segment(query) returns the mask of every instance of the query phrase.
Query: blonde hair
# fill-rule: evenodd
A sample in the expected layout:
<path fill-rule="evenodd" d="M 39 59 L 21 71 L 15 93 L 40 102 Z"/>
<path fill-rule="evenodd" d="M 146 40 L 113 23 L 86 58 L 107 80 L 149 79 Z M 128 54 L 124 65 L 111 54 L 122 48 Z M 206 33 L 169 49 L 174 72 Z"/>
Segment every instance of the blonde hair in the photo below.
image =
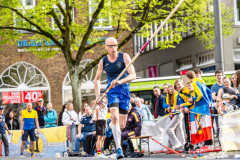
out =
<path fill-rule="evenodd" d="M 74 103 L 70 102 L 68 102 L 66 105 L 66 109 L 69 110 L 69 106 Z M 74 109 L 74 106 L 73 107 Z"/>

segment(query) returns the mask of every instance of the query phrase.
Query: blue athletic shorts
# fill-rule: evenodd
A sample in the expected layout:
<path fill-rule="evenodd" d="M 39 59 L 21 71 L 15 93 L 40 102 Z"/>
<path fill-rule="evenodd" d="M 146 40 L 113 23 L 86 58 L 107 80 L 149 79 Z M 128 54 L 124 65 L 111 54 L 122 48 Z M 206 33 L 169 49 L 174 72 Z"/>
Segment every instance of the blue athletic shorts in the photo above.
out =
<path fill-rule="evenodd" d="M 22 136 L 22 141 L 27 141 L 29 135 L 30 137 L 30 141 L 35 141 L 35 128 L 27 130 L 24 130 L 24 134 Z"/>
<path fill-rule="evenodd" d="M 120 114 L 124 114 L 124 115 L 128 114 L 128 112 L 130 101 L 130 92 L 129 88 L 125 88 L 117 89 L 113 88 L 115 89 L 111 92 L 107 94 L 108 100 L 108 104 L 109 108 L 113 107 L 117 107 L 119 108 L 119 112 Z"/>

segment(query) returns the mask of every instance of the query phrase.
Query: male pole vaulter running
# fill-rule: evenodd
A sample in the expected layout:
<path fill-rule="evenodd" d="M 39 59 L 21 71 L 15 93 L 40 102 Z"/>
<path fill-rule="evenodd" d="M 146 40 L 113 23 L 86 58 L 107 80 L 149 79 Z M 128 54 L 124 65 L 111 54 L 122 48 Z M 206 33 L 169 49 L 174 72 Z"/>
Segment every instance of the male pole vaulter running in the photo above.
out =
<path fill-rule="evenodd" d="M 107 93 L 108 105 L 110 109 L 112 122 L 112 130 L 117 150 L 117 159 L 120 159 L 124 157 L 121 146 L 121 129 L 125 129 L 126 122 L 130 101 L 130 93 L 129 82 L 136 79 L 136 72 L 132 64 L 118 81 L 115 80 L 118 76 L 131 61 L 130 57 L 128 54 L 117 51 L 118 47 L 117 40 L 112 37 L 108 37 L 105 42 L 105 48 L 109 54 L 101 59 L 99 63 L 97 72 L 94 83 L 96 99 L 97 101 L 100 97 L 100 79 L 104 69 L 107 75 L 108 87 L 111 85 L 114 87 Z M 109 128 L 109 123 L 108 126 Z"/>

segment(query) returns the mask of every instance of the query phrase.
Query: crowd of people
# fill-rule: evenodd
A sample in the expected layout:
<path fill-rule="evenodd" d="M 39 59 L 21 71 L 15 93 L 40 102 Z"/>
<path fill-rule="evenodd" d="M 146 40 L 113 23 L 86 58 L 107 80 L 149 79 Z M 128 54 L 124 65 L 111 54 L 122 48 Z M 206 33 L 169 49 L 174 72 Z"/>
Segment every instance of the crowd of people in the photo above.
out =
<path fill-rule="evenodd" d="M 45 108 L 43 98 L 38 99 L 38 106 L 33 109 L 31 102 L 27 103 L 26 109 L 22 111 L 20 119 L 15 118 L 15 113 L 12 111 L 5 117 L 3 113 L 3 106 L 0 107 L 0 130 L 1 136 L 5 149 L 5 156 L 9 156 L 9 150 L 6 135 L 6 130 L 10 135 L 12 130 L 21 129 L 22 137 L 21 156 L 23 156 L 24 147 L 29 135 L 31 143 L 31 156 L 34 156 L 34 142 L 36 138 L 35 128 L 39 134 L 39 129 L 60 126 L 67 126 L 67 137 L 70 137 L 70 141 L 67 140 L 69 151 L 79 153 L 81 141 L 83 144 L 83 150 L 86 156 L 94 156 L 94 150 L 96 147 L 96 153 L 98 157 L 103 157 L 111 151 L 116 151 L 116 159 L 124 158 L 123 149 L 129 137 L 133 137 L 140 136 L 144 121 L 153 121 L 153 119 L 158 119 L 170 114 L 171 122 L 167 123 L 165 129 L 173 150 L 182 150 L 191 144 L 196 144 L 200 149 L 202 146 L 211 147 L 212 141 L 211 128 L 204 130 L 205 126 L 201 126 L 201 120 L 207 120 L 206 116 L 213 114 L 217 114 L 221 115 L 239 108 L 240 104 L 239 89 L 240 91 L 240 71 L 238 71 L 230 77 L 224 77 L 222 71 L 216 71 L 215 75 L 217 82 L 209 90 L 201 76 L 201 70 L 188 71 L 187 76 L 189 80 L 185 85 L 182 79 L 177 79 L 174 85 L 163 84 L 163 93 L 158 85 L 153 88 L 153 92 L 156 97 L 153 104 L 154 111 L 152 116 L 148 106 L 144 104 L 144 99 L 137 97 L 133 94 L 130 94 L 129 82 L 136 78 L 136 74 L 134 68 L 130 62 L 130 58 L 128 54 L 117 51 L 117 40 L 110 36 L 105 43 L 105 48 L 108 53 L 99 63 L 94 83 L 96 100 L 92 101 L 91 105 L 85 103 L 81 106 L 81 110 L 78 115 L 74 110 L 72 101 L 65 104 L 58 116 L 51 103 L 48 103 Z M 100 81 L 103 71 L 107 72 L 108 88 L 113 88 L 104 93 L 108 97 L 100 98 Z M 196 129 L 198 135 L 204 135 L 204 138 L 195 138 L 193 141 L 189 128 L 192 125 L 191 120 L 195 120 L 198 124 Z M 215 129 L 219 138 L 219 133 L 218 116 L 210 116 L 217 126 Z M 118 81 L 116 79 L 126 66 L 129 66 L 127 70 Z M 114 140 L 115 144 L 113 148 L 110 141 Z"/>

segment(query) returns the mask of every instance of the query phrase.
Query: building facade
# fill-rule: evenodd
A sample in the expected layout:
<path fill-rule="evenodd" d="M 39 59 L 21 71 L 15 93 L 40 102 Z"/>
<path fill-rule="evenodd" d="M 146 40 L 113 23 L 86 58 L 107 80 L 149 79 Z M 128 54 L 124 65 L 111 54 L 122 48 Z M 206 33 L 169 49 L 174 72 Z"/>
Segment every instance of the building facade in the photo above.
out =
<path fill-rule="evenodd" d="M 0 105 L 4 105 L 8 109 L 12 109 L 20 114 L 21 110 L 25 107 L 27 102 L 32 102 L 36 107 L 38 98 L 43 98 L 45 103 L 51 102 L 53 104 L 53 108 L 58 112 L 62 110 L 62 105 L 66 102 L 72 99 L 72 89 L 67 66 L 64 56 L 52 41 L 42 41 L 32 38 L 33 34 L 29 32 L 23 32 L 25 35 L 14 44 L 9 44 L 1 45 L 0 56 Z M 91 70 L 83 79 L 81 87 L 82 91 L 83 101 L 88 102 L 90 105 L 91 100 L 95 100 L 94 87 L 94 80 L 97 68 L 97 66 Z M 95 47 L 91 53 L 87 52 L 83 57 L 79 67 L 83 68 L 104 53 L 105 50 L 103 42 L 101 46 Z M 34 46 L 34 49 L 42 48 L 43 45 L 47 46 L 45 52 L 47 52 L 51 49 L 58 50 L 57 54 L 51 58 L 40 58 L 32 53 L 31 50 Z M 110 25 L 104 28 L 101 26 L 95 26 L 95 29 L 108 30 L 109 32 L 100 39 L 105 39 L 108 37 L 112 37 L 116 32 L 114 27 Z M 133 42 L 131 39 L 120 51 L 127 53 L 132 57 L 133 55 Z M 36 0 L 23 0 L 22 3 L 27 8 L 33 8 L 36 4 Z M 106 87 L 106 76 L 103 76 L 101 80 L 101 90 L 104 91 Z M 128 33 L 127 31 L 123 31 L 118 39 L 120 41 L 124 39 Z M 89 12 L 90 14 L 94 11 L 89 7 Z M 54 28 L 54 24 L 50 25 Z"/>
<path fill-rule="evenodd" d="M 196 68 L 200 68 L 204 73 L 215 72 L 215 50 L 207 50 L 202 46 L 200 41 L 193 36 L 188 32 L 182 34 L 183 40 L 180 44 L 176 45 L 176 48 L 173 48 L 162 50 L 161 51 L 156 48 L 154 43 L 150 43 L 150 45 L 145 51 L 137 60 L 135 63 L 135 67 L 137 74 L 139 78 L 157 77 L 179 75 L 180 71 L 192 69 Z M 236 30 L 232 35 L 227 37 L 228 38 L 223 38 L 223 51 L 224 71 L 231 71 L 240 69 L 240 6 L 240 0 L 221 0 L 221 3 L 224 3 L 229 8 L 233 9 L 234 19 L 233 18 L 234 24 L 232 27 Z M 139 36 L 134 36 L 134 53 L 136 53 L 142 45 L 146 42 L 146 38 Z"/>

